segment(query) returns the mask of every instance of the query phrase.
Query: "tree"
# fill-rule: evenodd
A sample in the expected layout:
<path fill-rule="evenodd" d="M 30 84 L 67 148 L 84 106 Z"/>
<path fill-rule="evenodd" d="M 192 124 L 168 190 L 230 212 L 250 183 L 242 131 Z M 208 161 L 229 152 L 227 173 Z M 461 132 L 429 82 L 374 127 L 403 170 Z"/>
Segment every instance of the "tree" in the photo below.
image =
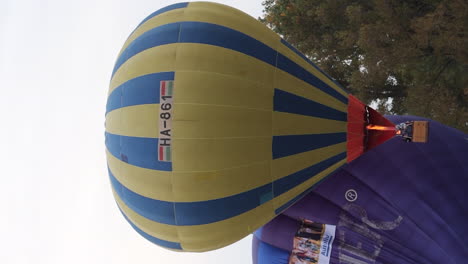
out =
<path fill-rule="evenodd" d="M 427 117 L 468 132 L 468 38 L 466 32 L 468 28 L 468 0 L 352 0 L 348 1 L 330 0 L 264 0 L 264 15 L 260 20 L 266 24 L 309 57 L 331 76 L 366 103 L 376 102 L 380 111 L 392 114 L 413 114 Z"/>

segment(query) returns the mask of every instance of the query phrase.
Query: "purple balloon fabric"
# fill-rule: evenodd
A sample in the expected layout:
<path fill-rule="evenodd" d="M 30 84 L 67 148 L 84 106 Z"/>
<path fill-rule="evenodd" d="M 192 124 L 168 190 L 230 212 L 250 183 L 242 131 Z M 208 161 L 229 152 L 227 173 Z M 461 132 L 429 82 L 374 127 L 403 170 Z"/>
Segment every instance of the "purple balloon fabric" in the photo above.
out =
<path fill-rule="evenodd" d="M 316 222 L 336 226 L 336 232 L 332 245 L 330 263 L 355 263 L 359 264 L 374 263 L 432 263 L 457 264 L 468 263 L 468 135 L 434 121 L 429 121 L 429 143 L 408 143 L 396 137 L 369 151 L 354 161 L 341 168 L 299 201 L 254 234 L 253 259 L 254 264 L 288 263 L 289 255 L 293 248 L 294 237 L 301 225 L 302 218 Z M 407 116 L 388 116 L 387 118 L 396 124 L 410 120 L 428 120 L 422 118 Z"/>

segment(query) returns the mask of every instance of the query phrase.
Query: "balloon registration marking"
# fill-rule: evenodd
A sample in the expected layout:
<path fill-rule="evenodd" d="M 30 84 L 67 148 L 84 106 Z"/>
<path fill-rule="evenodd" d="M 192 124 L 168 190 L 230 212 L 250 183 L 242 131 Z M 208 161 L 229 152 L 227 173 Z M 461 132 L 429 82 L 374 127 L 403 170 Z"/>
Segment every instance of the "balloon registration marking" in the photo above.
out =
<path fill-rule="evenodd" d="M 160 81 L 160 104 L 159 127 L 158 154 L 158 160 L 160 161 L 171 162 L 171 141 L 172 119 L 173 93 L 174 87 L 174 81 Z"/>
<path fill-rule="evenodd" d="M 345 196 L 346 200 L 350 202 L 352 202 L 356 201 L 358 197 L 357 193 L 354 189 L 350 189 L 346 191 Z"/>

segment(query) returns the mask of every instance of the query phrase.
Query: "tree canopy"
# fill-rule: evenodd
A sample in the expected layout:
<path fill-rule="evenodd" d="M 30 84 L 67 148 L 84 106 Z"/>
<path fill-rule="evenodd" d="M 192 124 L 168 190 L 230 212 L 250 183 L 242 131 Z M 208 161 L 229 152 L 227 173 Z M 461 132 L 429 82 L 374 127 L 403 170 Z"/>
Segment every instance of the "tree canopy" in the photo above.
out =
<path fill-rule="evenodd" d="M 390 114 L 410 114 L 428 117 L 468 133 L 468 38 L 466 34 L 468 27 L 468 0 L 351 0 L 347 1 L 333 0 L 267 0 L 263 2 L 265 14 L 259 19 L 278 33 L 316 63 L 326 72 L 364 102 L 376 104 L 379 111 Z"/>

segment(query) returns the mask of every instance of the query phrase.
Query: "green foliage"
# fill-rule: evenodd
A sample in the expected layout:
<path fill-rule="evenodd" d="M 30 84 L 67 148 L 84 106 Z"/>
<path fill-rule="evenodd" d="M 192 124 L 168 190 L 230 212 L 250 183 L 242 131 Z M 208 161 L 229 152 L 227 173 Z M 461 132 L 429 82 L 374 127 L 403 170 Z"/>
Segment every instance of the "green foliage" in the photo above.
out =
<path fill-rule="evenodd" d="M 466 35 L 468 27 L 468 1 L 464 0 L 351 0 L 347 1 L 331 0 L 264 0 L 264 15 L 260 20 L 266 24 L 309 57 L 331 76 L 366 103 L 378 102 L 378 109 L 386 113 L 399 114 L 413 114 L 427 117 L 468 132 L 468 36 Z M 390 105 L 388 98 L 392 98 Z"/>

